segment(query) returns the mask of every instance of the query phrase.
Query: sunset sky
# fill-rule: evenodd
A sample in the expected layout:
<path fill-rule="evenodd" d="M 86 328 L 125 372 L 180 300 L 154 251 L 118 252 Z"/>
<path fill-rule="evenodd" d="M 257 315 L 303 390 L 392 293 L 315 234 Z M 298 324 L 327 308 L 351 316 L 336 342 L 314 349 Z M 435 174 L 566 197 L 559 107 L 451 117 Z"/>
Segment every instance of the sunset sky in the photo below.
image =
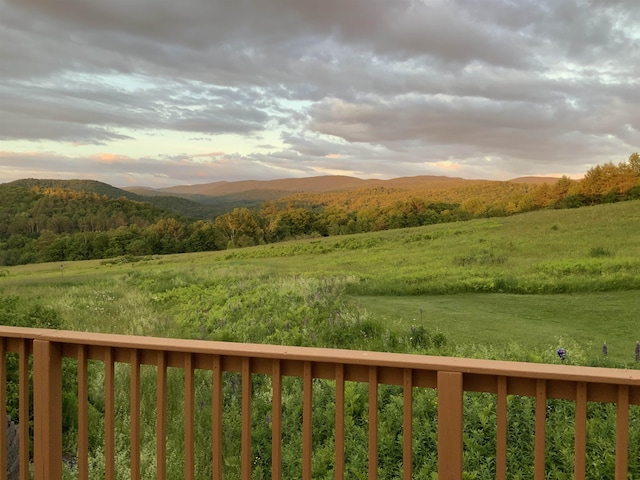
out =
<path fill-rule="evenodd" d="M 250 179 L 260 180 L 337 174 L 368 178 L 432 175 L 503 180 L 526 175 L 568 175 L 577 179 L 595 164 L 626 161 L 632 152 L 640 150 L 640 0 L 0 0 L 0 183 L 22 178 L 89 178 L 120 186 L 143 185 L 154 187 Z"/>

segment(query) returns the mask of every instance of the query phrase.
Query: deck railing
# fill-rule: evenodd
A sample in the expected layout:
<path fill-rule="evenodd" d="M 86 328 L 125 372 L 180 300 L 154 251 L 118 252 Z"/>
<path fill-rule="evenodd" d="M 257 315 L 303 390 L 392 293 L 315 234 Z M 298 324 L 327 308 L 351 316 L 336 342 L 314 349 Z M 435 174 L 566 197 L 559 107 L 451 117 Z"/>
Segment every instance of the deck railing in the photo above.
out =
<path fill-rule="evenodd" d="M 575 460 L 573 478 L 584 479 L 587 459 L 587 402 L 606 402 L 615 404 L 615 479 L 627 479 L 630 405 L 640 404 L 640 371 L 631 370 L 523 363 L 373 352 L 142 337 L 6 327 L 0 327 L 0 408 L 7 409 L 7 355 L 18 356 L 19 427 L 21 479 L 62 479 L 63 451 L 62 385 L 63 359 L 70 358 L 77 371 L 77 477 L 89 479 L 89 362 L 102 363 L 104 379 L 104 477 L 115 479 L 116 365 L 128 364 L 129 371 L 130 479 L 140 478 L 141 404 L 155 401 L 156 417 L 156 478 L 166 478 L 167 400 L 167 370 L 175 368 L 183 373 L 184 431 L 184 479 L 194 479 L 195 439 L 195 396 L 194 373 L 199 370 L 210 371 L 212 382 L 211 441 L 212 478 L 223 479 L 223 372 L 236 372 L 240 375 L 241 411 L 241 479 L 252 478 L 252 375 L 270 376 L 272 393 L 271 430 L 271 478 L 282 478 L 282 381 L 285 376 L 300 377 L 302 384 L 302 420 L 301 479 L 312 479 L 313 393 L 314 379 L 328 379 L 335 388 L 335 428 L 334 479 L 345 478 L 345 382 L 365 382 L 368 386 L 368 467 L 365 473 L 369 479 L 378 478 L 378 390 L 380 385 L 397 385 L 402 393 L 402 463 L 398 477 L 412 479 L 413 391 L 420 389 L 437 389 L 437 466 L 439 480 L 461 479 L 463 475 L 463 398 L 465 392 L 486 392 L 496 397 L 495 473 L 497 479 L 507 479 L 507 411 L 508 395 L 535 397 L 534 479 L 545 479 L 545 431 L 548 399 L 565 399 L 575 403 L 574 438 Z M 141 392 L 141 368 L 150 364 L 155 371 L 155 398 L 146 398 Z M 6 424 L 0 421 L 0 473 L 6 470 Z M 29 405 L 29 389 L 33 387 L 33 404 Z M 30 434 L 30 410 L 33 414 L 33 430 Z"/>

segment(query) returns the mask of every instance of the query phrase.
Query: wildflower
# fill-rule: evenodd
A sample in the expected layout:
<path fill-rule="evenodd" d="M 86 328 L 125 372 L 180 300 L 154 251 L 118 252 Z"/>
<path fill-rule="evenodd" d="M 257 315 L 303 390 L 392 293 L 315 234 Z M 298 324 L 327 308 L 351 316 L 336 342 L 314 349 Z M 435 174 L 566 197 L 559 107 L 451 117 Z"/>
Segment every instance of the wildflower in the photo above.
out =
<path fill-rule="evenodd" d="M 564 361 L 566 357 L 566 351 L 564 348 L 560 347 L 559 349 L 558 347 L 557 353 L 561 360 Z"/>

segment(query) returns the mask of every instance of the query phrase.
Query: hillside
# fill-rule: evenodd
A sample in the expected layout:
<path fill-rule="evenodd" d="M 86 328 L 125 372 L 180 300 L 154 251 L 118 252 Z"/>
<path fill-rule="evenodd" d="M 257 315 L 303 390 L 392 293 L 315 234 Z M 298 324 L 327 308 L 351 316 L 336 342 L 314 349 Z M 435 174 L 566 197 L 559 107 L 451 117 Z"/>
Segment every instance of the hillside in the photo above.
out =
<path fill-rule="evenodd" d="M 567 358 L 561 363 L 638 369 L 633 357 L 639 311 L 640 269 L 640 203 L 636 201 L 567 210 L 543 210 L 513 216 L 331 238 L 315 238 L 235 250 L 113 261 L 50 263 L 1 269 L 0 283 L 6 302 L 0 302 L 0 315 L 20 321 L 56 321 L 60 329 L 212 340 L 496 359 L 558 364 L 557 347 L 566 348 Z M 466 452 L 493 459 L 496 395 L 468 391 L 464 396 Z M 573 478 L 575 402 L 548 397 L 543 410 L 547 434 L 559 452 L 552 457 L 554 468 L 562 464 L 562 475 L 549 478 Z M 511 451 L 517 462 L 514 472 L 531 465 L 536 418 L 535 384 L 523 400 L 517 386 L 509 383 L 508 422 L 518 427 Z M 366 471 L 369 386 L 352 376 L 345 381 L 345 419 L 349 452 L 364 444 L 352 471 Z M 202 471 L 211 464 L 211 417 L 215 376 L 210 362 L 194 363 L 195 419 L 203 448 L 197 450 Z M 403 417 L 402 386 L 381 386 L 378 394 L 380 445 L 395 452 L 386 472 L 400 464 Z M 335 383 L 316 378 L 313 382 L 313 455 L 334 451 Z M 239 397 L 247 376 L 241 377 L 239 363 L 227 357 L 223 387 L 225 438 L 235 439 L 228 457 L 238 466 L 243 412 Z M 185 374 L 169 367 L 165 408 L 168 416 L 167 449 L 180 459 L 184 451 Z M 283 443 L 289 458 L 300 458 L 301 414 L 304 404 L 303 382 L 282 370 L 283 431 L 295 435 Z M 252 445 L 267 453 L 271 445 L 272 381 L 258 367 L 251 381 L 254 434 Z M 614 451 L 616 431 L 615 408 L 594 398 L 588 405 L 589 442 Z M 142 425 L 148 433 L 140 436 L 144 451 L 156 451 L 155 410 L 158 377 L 155 369 L 141 371 Z M 437 418 L 437 390 L 431 387 L 411 389 L 414 419 Z M 412 433 L 420 461 L 436 452 L 434 422 L 427 421 Z M 104 369 L 97 365 L 88 396 L 99 420 L 104 410 Z M 593 455 L 588 478 L 613 478 L 613 455 Z M 117 444 L 128 450 L 130 423 L 126 414 L 115 416 Z M 128 405 L 129 368 L 115 368 L 114 384 L 122 386 L 124 406 Z M 97 462 L 104 458 L 101 441 L 104 423 L 93 421 L 96 430 Z M 131 464 L 123 453 L 118 478 L 128 478 Z M 630 438 L 630 458 L 640 458 L 638 436 Z M 68 387 L 70 407 L 64 411 L 75 412 L 76 387 Z M 170 478 L 183 478 L 183 466 L 179 462 Z M 300 478 L 299 470 L 291 468 L 283 478 Z M 70 363 L 68 379 L 75 380 L 76 368 Z M 638 411 L 630 409 L 632 427 Z M 603 340 L 609 347 L 607 356 L 602 353 Z M 331 458 L 322 470 L 331 473 Z M 496 478 L 488 472 L 475 478 Z M 634 462 L 633 479 L 640 470 Z M 534 478 L 530 467 L 525 478 Z M 268 460 L 260 465 L 268 472 Z"/>
<path fill-rule="evenodd" d="M 227 182 L 191 187 L 191 196 L 199 202 L 138 189 L 151 194 L 146 196 L 124 191 L 99 182 L 84 181 L 26 180 L 0 185 L 0 265 L 113 257 L 125 255 L 135 256 L 217 250 L 266 244 L 292 239 L 353 234 L 470 220 L 476 218 L 501 217 L 542 209 L 563 209 L 640 199 L 640 165 L 630 162 L 593 167 L 579 182 L 564 177 L 555 181 L 529 177 L 508 181 L 467 180 L 448 177 L 407 177 L 382 181 L 333 176 L 263 182 Z M 217 196 L 204 194 L 209 187 L 225 194 Z"/>
<path fill-rule="evenodd" d="M 210 196 L 221 197 L 237 194 L 244 194 L 242 198 L 256 199 L 260 198 L 272 199 L 292 193 L 308 193 L 339 192 L 381 186 L 389 188 L 430 190 L 457 187 L 464 185 L 497 183 L 493 181 L 481 180 L 470 180 L 456 177 L 436 176 L 426 176 L 400 177 L 388 180 L 372 179 L 361 179 L 354 177 L 334 175 L 303 178 L 295 178 L 261 181 L 237 181 L 233 182 L 223 181 L 193 185 L 185 185 L 156 189 L 151 189 L 147 187 L 126 187 L 125 190 L 143 195 L 157 195 L 164 194 L 194 197 L 206 197 Z M 554 177 L 523 177 L 508 181 L 514 183 L 532 184 L 553 183 L 559 179 Z"/>
<path fill-rule="evenodd" d="M 115 199 L 123 197 L 135 201 L 147 201 L 142 197 L 132 192 L 127 191 L 99 181 L 91 180 L 70 179 L 66 180 L 52 179 L 43 179 L 29 178 L 9 182 L 5 185 L 28 188 L 30 189 L 36 187 L 46 189 L 61 189 L 91 193 L 99 195 L 103 195 L 109 198 Z"/>
<path fill-rule="evenodd" d="M 218 214 L 238 208 L 246 208 L 257 209 L 264 201 L 297 202 L 310 206 L 331 206 L 345 208 L 350 211 L 367 206 L 385 204 L 412 196 L 417 196 L 432 202 L 461 203 L 471 197 L 480 199 L 485 203 L 511 200 L 512 195 L 523 195 L 533 190 L 536 185 L 555 183 L 558 179 L 554 177 L 523 177 L 509 181 L 470 180 L 455 177 L 437 176 L 425 176 L 401 177 L 387 180 L 371 179 L 362 179 L 346 176 L 320 176 L 305 178 L 294 178 L 264 181 L 242 181 L 230 182 L 224 181 L 194 185 L 186 185 L 157 189 L 145 187 L 128 187 L 124 190 L 152 199 L 161 195 L 173 195 L 209 206 Z"/>
<path fill-rule="evenodd" d="M 201 202 L 197 202 L 176 196 L 167 195 L 148 188 L 139 190 L 145 194 L 140 194 L 130 190 L 118 188 L 105 183 L 93 180 L 86 180 L 72 179 L 68 180 L 48 179 L 37 179 L 32 178 L 18 180 L 1 185 L 14 186 L 27 188 L 60 189 L 81 192 L 92 193 L 112 199 L 125 198 L 132 201 L 148 203 L 158 208 L 186 216 L 205 219 L 214 219 L 220 212 L 205 205 Z"/>

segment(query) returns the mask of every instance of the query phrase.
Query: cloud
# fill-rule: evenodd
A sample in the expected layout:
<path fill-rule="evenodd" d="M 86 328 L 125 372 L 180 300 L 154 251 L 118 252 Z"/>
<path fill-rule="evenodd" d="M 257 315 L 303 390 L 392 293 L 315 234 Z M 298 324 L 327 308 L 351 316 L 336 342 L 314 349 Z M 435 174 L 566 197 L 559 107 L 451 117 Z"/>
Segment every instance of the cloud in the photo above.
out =
<path fill-rule="evenodd" d="M 360 2 L 339 0 L 183 0 L 112 0 L 0 0 L 0 149 L 14 153 L 24 166 L 13 165 L 14 171 L 32 172 L 38 155 L 46 155 L 45 171 L 117 177 L 181 182 L 249 178 L 276 178 L 342 171 L 365 177 L 446 174 L 456 165 L 459 176 L 492 178 L 558 172 L 579 174 L 598 163 L 620 159 L 639 149 L 640 127 L 640 3 L 633 0 L 512 1 L 508 0 L 369 0 Z M 105 151 L 118 156 L 101 164 L 113 170 L 90 170 Z M 211 156 L 199 152 L 225 152 Z"/>
<path fill-rule="evenodd" d="M 155 187 L 162 187 L 185 184 L 204 183 L 223 180 L 233 181 L 251 178 L 261 180 L 297 176 L 305 176 L 297 169 L 289 167 L 286 162 L 277 166 L 278 158 L 273 164 L 265 162 L 271 157 L 258 155 L 253 156 L 200 154 L 194 155 L 167 155 L 156 157 L 129 157 L 117 154 L 103 153 L 87 156 L 64 156 L 51 152 L 24 152 L 0 151 L 0 184 L 23 178 L 36 178 L 59 179 L 75 178 L 80 179 L 98 179 L 116 186 L 145 185 Z M 280 174 L 274 177 L 274 170 Z M 313 172 L 303 172 L 309 174 Z"/>

